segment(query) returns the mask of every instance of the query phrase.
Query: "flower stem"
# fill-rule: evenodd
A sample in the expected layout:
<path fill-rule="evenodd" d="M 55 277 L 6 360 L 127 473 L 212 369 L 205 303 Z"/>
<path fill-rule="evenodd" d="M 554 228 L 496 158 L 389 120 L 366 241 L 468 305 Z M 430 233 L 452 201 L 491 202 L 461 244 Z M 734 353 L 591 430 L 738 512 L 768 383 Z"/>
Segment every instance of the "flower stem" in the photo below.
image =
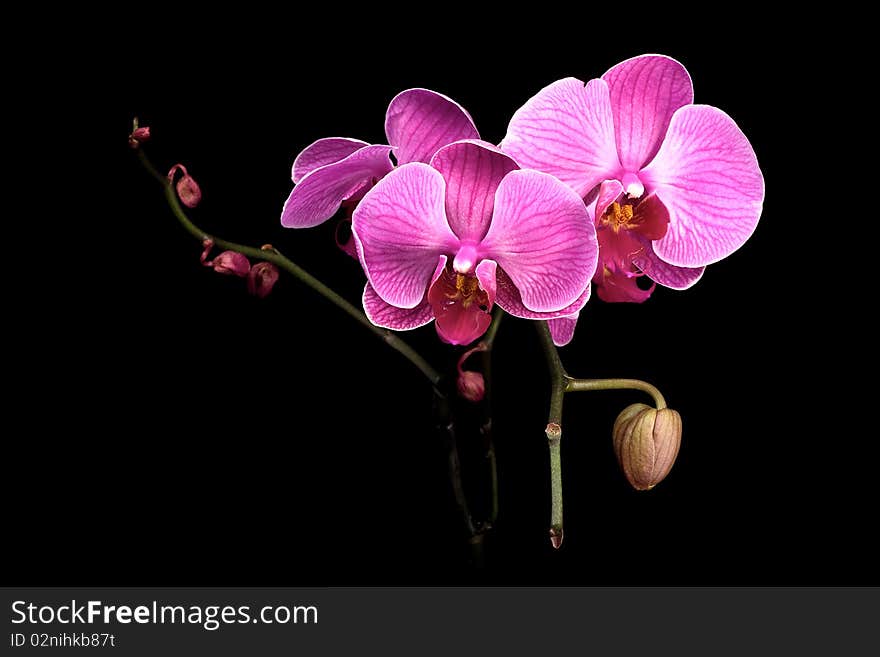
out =
<path fill-rule="evenodd" d="M 540 321 L 536 324 L 544 351 L 551 379 L 551 395 L 548 422 L 545 432 L 548 442 L 550 461 L 551 499 L 551 511 L 550 532 L 551 542 L 554 548 L 559 548 L 563 540 L 563 502 L 561 458 L 562 416 L 564 395 L 567 390 L 569 378 L 566 373 L 550 334 L 549 327 L 545 321 Z"/>
<path fill-rule="evenodd" d="M 419 354 L 405 342 L 392 332 L 372 324 L 364 313 L 323 283 L 274 249 L 266 250 L 236 243 L 211 235 L 194 224 L 185 213 L 170 182 L 156 170 L 141 147 L 137 152 L 138 158 L 147 171 L 160 183 L 172 212 L 185 229 L 200 242 L 211 240 L 217 248 L 235 251 L 253 259 L 268 261 L 289 273 L 316 292 L 327 299 L 411 362 L 430 382 L 436 388 L 440 380 L 440 374 Z"/>
<path fill-rule="evenodd" d="M 482 341 L 485 348 L 481 353 L 482 367 L 485 385 L 485 394 L 482 404 L 482 419 L 480 429 L 480 433 L 483 439 L 484 455 L 489 472 L 490 482 L 490 502 L 486 529 L 490 529 L 496 523 L 499 509 L 498 492 L 498 478 L 496 458 L 493 437 L 492 404 L 492 349 L 503 315 L 500 307 L 496 306 L 493 315 L 493 320 Z"/>
<path fill-rule="evenodd" d="M 575 392 L 601 390 L 634 389 L 643 391 L 651 395 L 658 410 L 665 408 L 666 404 L 664 397 L 656 387 L 646 382 L 635 379 L 621 379 L 617 378 L 607 379 L 583 379 L 567 378 L 566 388 L 565 392 Z"/>

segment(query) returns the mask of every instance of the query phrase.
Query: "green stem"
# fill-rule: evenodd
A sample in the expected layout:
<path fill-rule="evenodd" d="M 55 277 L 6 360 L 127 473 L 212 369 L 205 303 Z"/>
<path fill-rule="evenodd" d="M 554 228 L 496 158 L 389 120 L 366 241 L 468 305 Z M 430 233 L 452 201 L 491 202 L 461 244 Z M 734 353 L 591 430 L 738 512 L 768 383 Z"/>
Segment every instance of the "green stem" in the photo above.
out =
<path fill-rule="evenodd" d="M 194 224 L 185 213 L 179 202 L 173 186 L 168 180 L 157 171 L 141 148 L 137 152 L 139 160 L 144 167 L 161 185 L 172 212 L 184 228 L 199 241 L 211 240 L 217 248 L 235 251 L 254 259 L 268 261 L 291 274 L 313 290 L 327 299 L 411 362 L 430 382 L 436 388 L 441 375 L 416 351 L 392 332 L 376 326 L 357 308 L 337 293 L 276 250 L 266 250 L 236 243 L 211 235 Z"/>
<path fill-rule="evenodd" d="M 656 387 L 646 382 L 635 379 L 621 379 L 617 378 L 607 379 L 581 379 L 567 378 L 566 392 L 575 392 L 601 390 L 633 389 L 643 391 L 651 395 L 658 410 L 662 409 L 666 407 L 666 402 L 663 396 Z"/>
<path fill-rule="evenodd" d="M 483 440 L 485 458 L 489 472 L 490 482 L 490 503 L 487 521 L 487 529 L 495 525 L 499 511 L 498 490 L 498 477 L 496 457 L 493 438 L 493 427 L 491 401 L 492 395 L 492 349 L 503 315 L 500 307 L 496 306 L 493 315 L 493 320 L 482 341 L 485 348 L 481 353 L 482 365 L 485 387 L 485 396 L 482 403 L 483 413 L 480 430 Z"/>
<path fill-rule="evenodd" d="M 550 461 L 551 499 L 551 511 L 550 532 L 551 542 L 554 548 L 560 548 L 563 538 L 563 505 L 561 449 L 563 400 L 569 380 L 552 339 L 547 322 L 540 321 L 535 323 L 538 330 L 551 378 L 551 390 L 550 407 L 547 426 L 545 430 L 548 442 Z"/>

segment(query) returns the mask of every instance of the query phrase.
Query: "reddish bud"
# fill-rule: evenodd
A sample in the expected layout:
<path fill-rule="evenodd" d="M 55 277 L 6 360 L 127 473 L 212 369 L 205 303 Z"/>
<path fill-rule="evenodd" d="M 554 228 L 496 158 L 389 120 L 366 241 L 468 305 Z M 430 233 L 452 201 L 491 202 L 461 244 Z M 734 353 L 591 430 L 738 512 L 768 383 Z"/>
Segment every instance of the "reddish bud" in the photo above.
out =
<path fill-rule="evenodd" d="M 188 173 L 185 167 L 180 164 L 175 164 L 169 172 L 168 177 L 169 182 L 173 183 L 176 174 L 179 169 L 183 174 L 176 184 L 176 189 L 179 197 L 182 203 L 189 208 L 193 208 L 197 206 L 201 200 L 201 191 L 199 186 L 193 178 Z"/>
<path fill-rule="evenodd" d="M 237 252 L 231 251 L 224 251 L 213 260 L 211 264 L 217 273 L 226 274 L 231 274 L 242 277 L 247 276 L 251 268 L 248 259 L 243 255 Z"/>
<path fill-rule="evenodd" d="M 463 370 L 463 364 L 471 355 L 477 352 L 485 351 L 487 348 L 483 342 L 465 352 L 460 358 L 457 365 L 458 372 L 457 389 L 460 396 L 469 401 L 474 402 L 478 402 L 482 400 L 485 394 L 485 381 L 483 376 L 478 372 Z"/>
<path fill-rule="evenodd" d="M 647 490 L 652 488 L 667 476 L 677 456 L 681 442 L 682 426 L 680 413 L 666 407 L 658 410 L 643 404 L 633 404 L 622 411 L 615 422 L 613 430 L 614 449 L 619 463 L 626 477 L 632 486 L 638 490 Z"/>
<path fill-rule="evenodd" d="M 143 143 L 150 139 L 150 129 L 148 126 L 138 127 L 137 120 L 135 119 L 133 130 L 129 137 L 128 141 L 131 148 L 136 149 Z"/>
<path fill-rule="evenodd" d="M 214 246 L 214 242 L 210 239 L 206 239 L 202 242 L 203 246 L 203 251 L 200 257 L 200 262 L 205 266 L 213 266 L 213 261 L 208 261 L 208 257 L 210 253 Z"/>
<path fill-rule="evenodd" d="M 279 277 L 279 271 L 275 265 L 271 263 L 263 261 L 253 266 L 248 274 L 247 284 L 248 292 L 260 298 L 265 298 L 271 291 Z"/>
<path fill-rule="evenodd" d="M 457 381 L 457 387 L 459 395 L 465 399 L 472 402 L 478 402 L 482 400 L 485 394 L 485 384 L 484 377 L 480 373 L 472 371 L 460 371 Z"/>

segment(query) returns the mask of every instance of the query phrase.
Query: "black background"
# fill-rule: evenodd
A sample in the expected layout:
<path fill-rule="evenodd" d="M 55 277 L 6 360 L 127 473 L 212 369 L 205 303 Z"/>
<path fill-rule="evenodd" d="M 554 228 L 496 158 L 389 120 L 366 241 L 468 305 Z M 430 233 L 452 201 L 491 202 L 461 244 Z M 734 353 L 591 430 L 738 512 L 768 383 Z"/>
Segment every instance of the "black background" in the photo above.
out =
<path fill-rule="evenodd" d="M 121 15 L 99 32 L 77 32 L 57 57 L 46 111 L 70 127 L 48 131 L 57 144 L 37 153 L 55 211 L 37 230 L 60 255 L 30 261 L 27 302 L 8 356 L 16 387 L 8 402 L 27 422 L 7 438 L 7 542 L 11 577 L 16 584 L 188 585 L 687 584 L 877 584 L 876 546 L 866 539 L 876 500 L 863 447 L 872 431 L 848 426 L 866 407 L 840 404 L 848 393 L 833 376 L 858 338 L 841 340 L 838 262 L 829 259 L 823 159 L 813 154 L 811 90 L 823 76 L 798 46 L 805 35 L 777 30 L 741 13 L 711 22 L 701 16 L 593 15 L 582 20 L 551 6 L 519 15 L 442 12 L 430 19 L 375 6 L 367 18 L 343 12 L 329 20 L 172 8 Z M 281 229 L 279 219 L 294 155 L 318 137 L 349 136 L 383 144 L 384 111 L 393 95 L 417 85 L 445 93 L 469 109 L 484 139 L 498 143 L 513 112 L 543 86 L 563 76 L 595 77 L 623 58 L 656 51 L 678 58 L 692 74 L 697 102 L 719 106 L 735 119 L 754 145 L 768 188 L 762 219 L 750 241 L 685 293 L 659 288 L 645 305 L 589 303 L 563 360 L 572 375 L 638 377 L 655 383 L 685 420 L 682 451 L 670 477 L 650 493 L 633 492 L 617 469 L 609 429 L 624 405 L 645 399 L 636 393 L 590 393 L 567 398 L 563 441 L 566 535 L 561 551 L 550 547 L 548 465 L 544 436 L 548 383 L 534 329 L 528 322 L 507 318 L 496 341 L 495 417 L 501 511 L 482 572 L 473 572 L 447 481 L 444 451 L 431 431 L 430 390 L 412 366 L 303 285 L 285 275 L 266 301 L 247 296 L 242 280 L 218 276 L 198 264 L 199 245 L 181 229 L 125 144 L 134 114 L 154 130 L 148 152 L 162 172 L 182 161 L 201 184 L 205 199 L 191 217 L 206 230 L 255 246 L 268 242 L 355 302 L 364 284 L 358 265 L 333 246 L 333 222 L 305 232 Z M 404 336 L 439 367 L 451 368 L 458 351 L 440 343 L 430 327 Z"/>

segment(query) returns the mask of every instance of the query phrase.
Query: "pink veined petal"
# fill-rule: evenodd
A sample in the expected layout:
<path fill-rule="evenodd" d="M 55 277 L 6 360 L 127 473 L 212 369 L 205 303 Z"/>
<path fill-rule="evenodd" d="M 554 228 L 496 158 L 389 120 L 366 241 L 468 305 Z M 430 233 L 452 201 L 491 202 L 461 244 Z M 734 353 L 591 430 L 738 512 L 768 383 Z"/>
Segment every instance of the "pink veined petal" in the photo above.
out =
<path fill-rule="evenodd" d="M 565 346 L 571 342 L 575 331 L 579 315 L 579 313 L 570 316 L 549 320 L 548 325 L 554 344 L 560 347 Z"/>
<path fill-rule="evenodd" d="M 661 55 L 642 55 L 622 62 L 609 69 L 602 77 L 608 84 L 614 120 L 616 142 L 621 164 L 626 171 L 636 173 L 657 153 L 673 114 L 677 108 L 693 103 L 693 88 L 690 76 L 684 66 L 672 58 Z"/>
<path fill-rule="evenodd" d="M 373 179 L 380 179 L 393 168 L 389 155 L 391 146 L 372 145 L 363 147 L 342 160 L 313 170 L 301 179 L 295 186 L 284 205 L 281 220 L 283 226 L 291 228 L 306 228 L 316 226 L 331 218 L 341 207 L 342 202 L 361 189 Z"/>
<path fill-rule="evenodd" d="M 653 246 L 649 241 L 645 241 L 645 248 L 631 260 L 642 272 L 655 282 L 671 289 L 682 290 L 689 288 L 699 281 L 705 271 L 705 267 L 689 268 L 671 265 L 663 261 L 654 253 Z"/>
<path fill-rule="evenodd" d="M 444 211 L 445 183 L 439 172 L 423 163 L 412 163 L 400 167 L 388 175 L 366 194 L 353 213 L 352 228 L 360 260 L 370 282 L 379 296 L 388 303 L 403 308 L 413 308 L 422 301 L 439 258 L 445 253 L 454 253 L 458 246 L 458 240 L 449 228 Z"/>
<path fill-rule="evenodd" d="M 565 78 L 545 87 L 514 114 L 501 145 L 502 150 L 512 156 L 521 166 L 550 173 L 570 186 L 582 197 L 603 180 L 618 177 L 620 173 L 608 87 L 604 80 L 591 80 L 586 84 L 574 78 Z"/>
<path fill-rule="evenodd" d="M 428 323 L 434 319 L 431 307 L 426 299 L 413 308 L 405 309 L 390 305 L 381 299 L 369 283 L 366 283 L 363 295 L 363 305 L 366 316 L 374 324 L 381 327 L 399 331 L 415 329 Z"/>
<path fill-rule="evenodd" d="M 444 95 L 425 89 L 416 88 L 403 91 L 392 100 L 386 113 L 385 130 L 389 143 L 395 147 L 395 155 L 399 164 L 417 161 L 427 163 L 440 147 L 461 139 L 479 139 L 479 134 L 469 114 L 457 103 Z"/>
<path fill-rule="evenodd" d="M 552 312 L 569 306 L 589 283 L 597 265 L 598 247 L 594 225 L 582 200 L 573 190 L 548 174 L 530 170 L 517 170 L 508 174 L 497 188 L 494 214 L 490 228 L 481 245 L 485 257 L 494 259 L 518 288 L 523 303 L 528 309 L 538 312 Z"/>
<path fill-rule="evenodd" d="M 688 105 L 677 110 L 673 116 L 665 139 L 656 157 L 642 173 L 642 177 L 651 185 L 669 212 L 670 221 L 666 235 L 653 243 L 656 254 L 669 264 L 686 267 L 699 267 L 719 261 L 739 248 L 755 230 L 761 212 L 764 195 L 764 180 L 751 144 L 733 120 L 721 110 L 707 105 Z"/>
<path fill-rule="evenodd" d="M 446 182 L 446 216 L 451 228 L 461 240 L 481 241 L 488 230 L 494 207 L 495 193 L 501 181 L 507 173 L 518 168 L 517 164 L 508 156 L 492 145 L 485 142 L 467 140 L 456 142 L 443 147 L 433 157 L 430 164 L 442 174 Z"/>
<path fill-rule="evenodd" d="M 345 138 L 324 138 L 314 142 L 300 152 L 293 163 L 292 172 L 292 179 L 294 183 L 299 183 L 304 176 L 317 168 L 340 161 L 353 153 L 369 144 L 360 140 Z"/>
<path fill-rule="evenodd" d="M 508 314 L 525 319 L 548 320 L 572 315 L 580 311 L 590 298 L 592 287 L 588 284 L 575 301 L 567 307 L 557 311 L 544 313 L 530 310 L 523 303 L 519 291 L 503 270 L 499 269 L 496 274 L 497 288 L 496 302 Z"/>

